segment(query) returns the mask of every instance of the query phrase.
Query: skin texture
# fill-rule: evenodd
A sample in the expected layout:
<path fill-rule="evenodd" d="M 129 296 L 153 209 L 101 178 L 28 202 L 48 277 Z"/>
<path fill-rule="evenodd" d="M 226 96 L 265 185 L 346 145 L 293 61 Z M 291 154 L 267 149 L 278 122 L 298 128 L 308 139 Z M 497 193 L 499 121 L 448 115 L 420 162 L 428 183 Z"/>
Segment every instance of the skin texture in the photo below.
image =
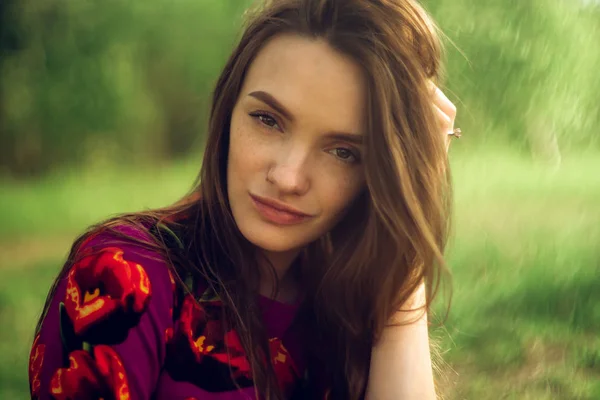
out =
<path fill-rule="evenodd" d="M 386 400 L 391 399 L 418 400 L 436 400 L 428 331 L 427 313 L 421 311 L 426 301 L 424 284 L 403 308 L 406 312 L 398 312 L 389 324 L 397 324 L 385 328 L 381 339 L 372 349 L 369 377 L 366 396 L 366 400 Z"/>
<path fill-rule="evenodd" d="M 285 35 L 276 37 L 266 44 L 250 67 L 232 115 L 228 164 L 228 194 L 232 212 L 239 229 L 245 237 L 265 254 L 281 279 L 300 249 L 328 232 L 343 217 L 344 212 L 364 187 L 365 181 L 360 161 L 362 145 L 338 134 L 347 134 L 358 140 L 364 134 L 366 89 L 362 72 L 352 60 L 337 52 L 322 40 L 305 38 L 297 35 Z M 311 216 L 300 223 L 292 225 L 278 225 L 263 218 L 256 208 L 249 194 L 257 195 L 284 203 Z M 255 92 L 269 93 L 285 110 L 284 114 L 271 104 Z"/>

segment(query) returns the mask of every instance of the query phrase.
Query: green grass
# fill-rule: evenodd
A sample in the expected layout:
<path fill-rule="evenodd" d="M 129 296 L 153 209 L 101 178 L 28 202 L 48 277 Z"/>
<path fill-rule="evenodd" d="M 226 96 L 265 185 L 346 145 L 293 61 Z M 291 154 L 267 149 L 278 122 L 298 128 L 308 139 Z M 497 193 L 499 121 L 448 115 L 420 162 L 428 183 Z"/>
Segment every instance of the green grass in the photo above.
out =
<path fill-rule="evenodd" d="M 0 399 L 25 399 L 28 395 L 27 366 L 30 348 L 33 337 L 33 331 L 41 310 L 45 297 L 62 259 L 52 258 L 51 259 L 28 266 L 27 269 L 3 269 L 0 287 L 0 322 L 4 328 L 0 332 L 0 352 L 2 356 L 0 363 Z"/>
<path fill-rule="evenodd" d="M 450 364 L 447 373 L 448 399 L 600 399 L 600 282 L 600 173 L 600 159 L 595 155 L 567 157 L 559 171 L 509 154 L 456 156 L 454 164 L 456 211 L 453 236 L 447 255 L 453 273 L 454 293 L 452 308 L 441 339 L 446 361 Z"/>
<path fill-rule="evenodd" d="M 439 340 L 444 359 L 447 363 L 441 385 L 447 399 L 536 399 L 600 399 L 600 231 L 600 158 L 598 154 L 564 156 L 562 168 L 556 170 L 513 154 L 504 152 L 467 154 L 452 154 L 455 189 L 455 209 L 454 230 L 447 254 L 453 274 L 453 303 L 445 326 L 432 332 Z M 159 169 L 128 172 L 106 170 L 101 173 L 61 174 L 33 183 L 5 182 L 0 193 L 0 253 L 0 266 L 2 273 L 0 288 L 0 322 L 5 328 L 0 333 L 0 398 L 25 398 L 27 394 L 27 358 L 33 327 L 48 288 L 74 235 L 88 224 L 115 213 L 162 205 L 178 198 L 190 185 L 196 173 L 197 160 Z"/>
<path fill-rule="evenodd" d="M 138 169 L 127 171 L 109 165 L 81 171 L 76 170 L 62 171 L 34 182 L 11 181 L 3 182 L 0 194 L 0 241 L 23 239 L 34 236 L 70 235 L 89 225 L 114 214 L 167 205 L 177 200 L 190 189 L 200 166 L 200 157 L 171 165 L 162 166 L 151 166 L 146 169 Z"/>

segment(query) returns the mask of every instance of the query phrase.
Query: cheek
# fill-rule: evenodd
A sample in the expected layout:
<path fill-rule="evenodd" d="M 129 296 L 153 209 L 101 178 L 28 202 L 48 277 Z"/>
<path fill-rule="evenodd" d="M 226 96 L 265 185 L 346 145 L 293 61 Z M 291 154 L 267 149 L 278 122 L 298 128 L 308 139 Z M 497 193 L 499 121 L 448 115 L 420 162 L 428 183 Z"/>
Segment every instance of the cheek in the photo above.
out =
<path fill-rule="evenodd" d="M 246 176 L 261 169 L 263 164 L 253 136 L 248 128 L 232 121 L 230 135 L 230 140 L 228 156 L 228 180 L 230 185 L 234 185 L 241 180 L 244 180 Z"/>
<path fill-rule="evenodd" d="M 328 220 L 329 219 L 336 220 L 340 218 L 356 198 L 364 186 L 364 178 L 355 170 L 350 173 L 346 173 L 332 174 L 326 177 L 319 182 L 318 191 L 322 206 Z"/>

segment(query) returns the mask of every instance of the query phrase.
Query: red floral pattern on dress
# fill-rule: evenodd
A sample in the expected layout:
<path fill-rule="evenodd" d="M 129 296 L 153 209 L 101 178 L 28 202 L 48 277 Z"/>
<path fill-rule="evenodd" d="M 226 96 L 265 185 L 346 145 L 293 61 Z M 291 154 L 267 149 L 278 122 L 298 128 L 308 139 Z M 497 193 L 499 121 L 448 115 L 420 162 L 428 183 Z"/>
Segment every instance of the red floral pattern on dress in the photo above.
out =
<path fill-rule="evenodd" d="M 68 276 L 66 297 L 64 302 L 66 310 L 73 324 L 74 332 L 91 343 L 100 342 L 106 343 L 122 341 L 128 329 L 139 321 L 139 316 L 145 311 L 151 296 L 151 287 L 149 278 L 142 266 L 136 263 L 130 262 L 123 258 L 123 250 L 115 247 L 106 247 L 96 254 L 90 254 L 85 256 L 73 266 Z"/>
<path fill-rule="evenodd" d="M 225 347 L 229 352 L 212 354 L 212 357 L 224 364 L 230 364 L 234 372 L 233 374 L 234 378 L 244 377 L 247 378 L 251 378 L 251 370 L 249 362 L 238 335 L 234 330 L 229 330 L 224 336 L 223 340 Z"/>
<path fill-rule="evenodd" d="M 174 380 L 190 382 L 210 392 L 217 392 L 235 390 L 236 386 L 248 387 L 253 385 L 250 363 L 236 331 L 232 329 L 226 330 L 222 322 L 222 302 L 207 290 L 199 300 L 190 295 L 185 296 L 173 327 L 166 330 L 167 346 L 166 369 Z M 280 339 L 274 338 L 269 341 L 271 360 L 281 389 L 289 397 L 296 388 L 301 376 L 289 353 Z"/>
<path fill-rule="evenodd" d="M 39 344 L 40 335 L 38 334 L 35 338 L 32 347 L 29 360 L 29 368 L 30 390 L 31 396 L 33 400 L 39 397 L 40 391 L 41 382 L 40 381 L 40 373 L 42 366 L 44 358 L 45 348 L 45 344 Z"/>
<path fill-rule="evenodd" d="M 52 377 L 50 384 L 50 394 L 57 400 L 95 400 L 102 399 L 127 400 L 131 398 L 124 367 L 118 355 L 110 346 L 102 345 L 97 345 L 93 349 L 91 354 L 84 350 L 73 351 L 69 356 L 69 367 L 58 369 Z"/>
<path fill-rule="evenodd" d="M 242 387 L 252 386 L 250 366 L 247 358 L 238 336 L 234 330 L 226 330 L 222 322 L 223 308 L 221 301 L 214 297 L 205 293 L 201 299 L 197 300 L 191 295 L 186 295 L 183 299 L 178 317 L 174 324 L 173 331 L 167 330 L 166 335 L 169 339 L 167 345 L 166 369 L 174 380 L 190 382 L 210 392 L 217 392 L 235 390 L 237 386 Z"/>
<path fill-rule="evenodd" d="M 281 340 L 277 338 L 269 339 L 269 343 L 271 355 L 271 359 L 278 382 L 281 389 L 285 394 L 289 396 L 293 390 L 296 382 L 300 377 L 298 370 L 291 357 L 288 351 L 284 346 Z"/>

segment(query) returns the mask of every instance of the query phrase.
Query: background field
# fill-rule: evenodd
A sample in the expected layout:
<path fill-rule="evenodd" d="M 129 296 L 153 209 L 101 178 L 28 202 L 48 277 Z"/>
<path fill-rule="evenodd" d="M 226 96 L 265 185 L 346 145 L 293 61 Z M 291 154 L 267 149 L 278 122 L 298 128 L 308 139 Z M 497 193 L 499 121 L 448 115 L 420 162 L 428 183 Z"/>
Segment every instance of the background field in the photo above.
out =
<path fill-rule="evenodd" d="M 447 399 L 569 399 L 600 400 L 600 150 L 597 66 L 600 62 L 600 11 L 596 2 L 548 0 L 514 1 L 437 0 L 425 2 L 448 36 L 448 93 L 459 108 L 459 124 L 467 134 L 451 149 L 455 195 L 454 229 L 447 255 L 453 275 L 453 300 L 449 318 L 442 327 L 431 330 L 444 359 L 439 387 Z M 27 358 L 34 326 L 47 291 L 75 236 L 91 223 L 117 213 L 164 205 L 174 201 L 190 187 L 200 164 L 205 107 L 212 82 L 235 37 L 246 1 L 160 0 L 132 3 L 110 0 L 95 2 L 23 0 L 0 2 L 0 302 L 0 399 L 27 398 Z"/>
<path fill-rule="evenodd" d="M 600 399 L 600 238 L 600 175 L 589 171 L 600 171 L 600 157 L 594 153 L 565 158 L 561 169 L 556 172 L 515 154 L 503 152 L 473 153 L 456 150 L 452 154 L 456 195 L 455 230 L 448 254 L 454 277 L 454 296 L 450 316 L 444 327 L 433 330 L 447 364 L 443 369 L 442 388 L 448 399 Z M 130 171 L 124 176 L 115 171 L 103 170 L 86 177 L 79 175 L 55 175 L 33 183 L 12 182 L 0 194 L 1 243 L 0 326 L 8 327 L 0 331 L 0 399 L 25 398 L 27 389 L 26 362 L 34 325 L 47 290 L 76 232 L 88 224 L 114 213 L 166 204 L 187 189 L 196 172 L 196 161 L 189 161 L 158 170 L 158 177 L 147 171 Z"/>

